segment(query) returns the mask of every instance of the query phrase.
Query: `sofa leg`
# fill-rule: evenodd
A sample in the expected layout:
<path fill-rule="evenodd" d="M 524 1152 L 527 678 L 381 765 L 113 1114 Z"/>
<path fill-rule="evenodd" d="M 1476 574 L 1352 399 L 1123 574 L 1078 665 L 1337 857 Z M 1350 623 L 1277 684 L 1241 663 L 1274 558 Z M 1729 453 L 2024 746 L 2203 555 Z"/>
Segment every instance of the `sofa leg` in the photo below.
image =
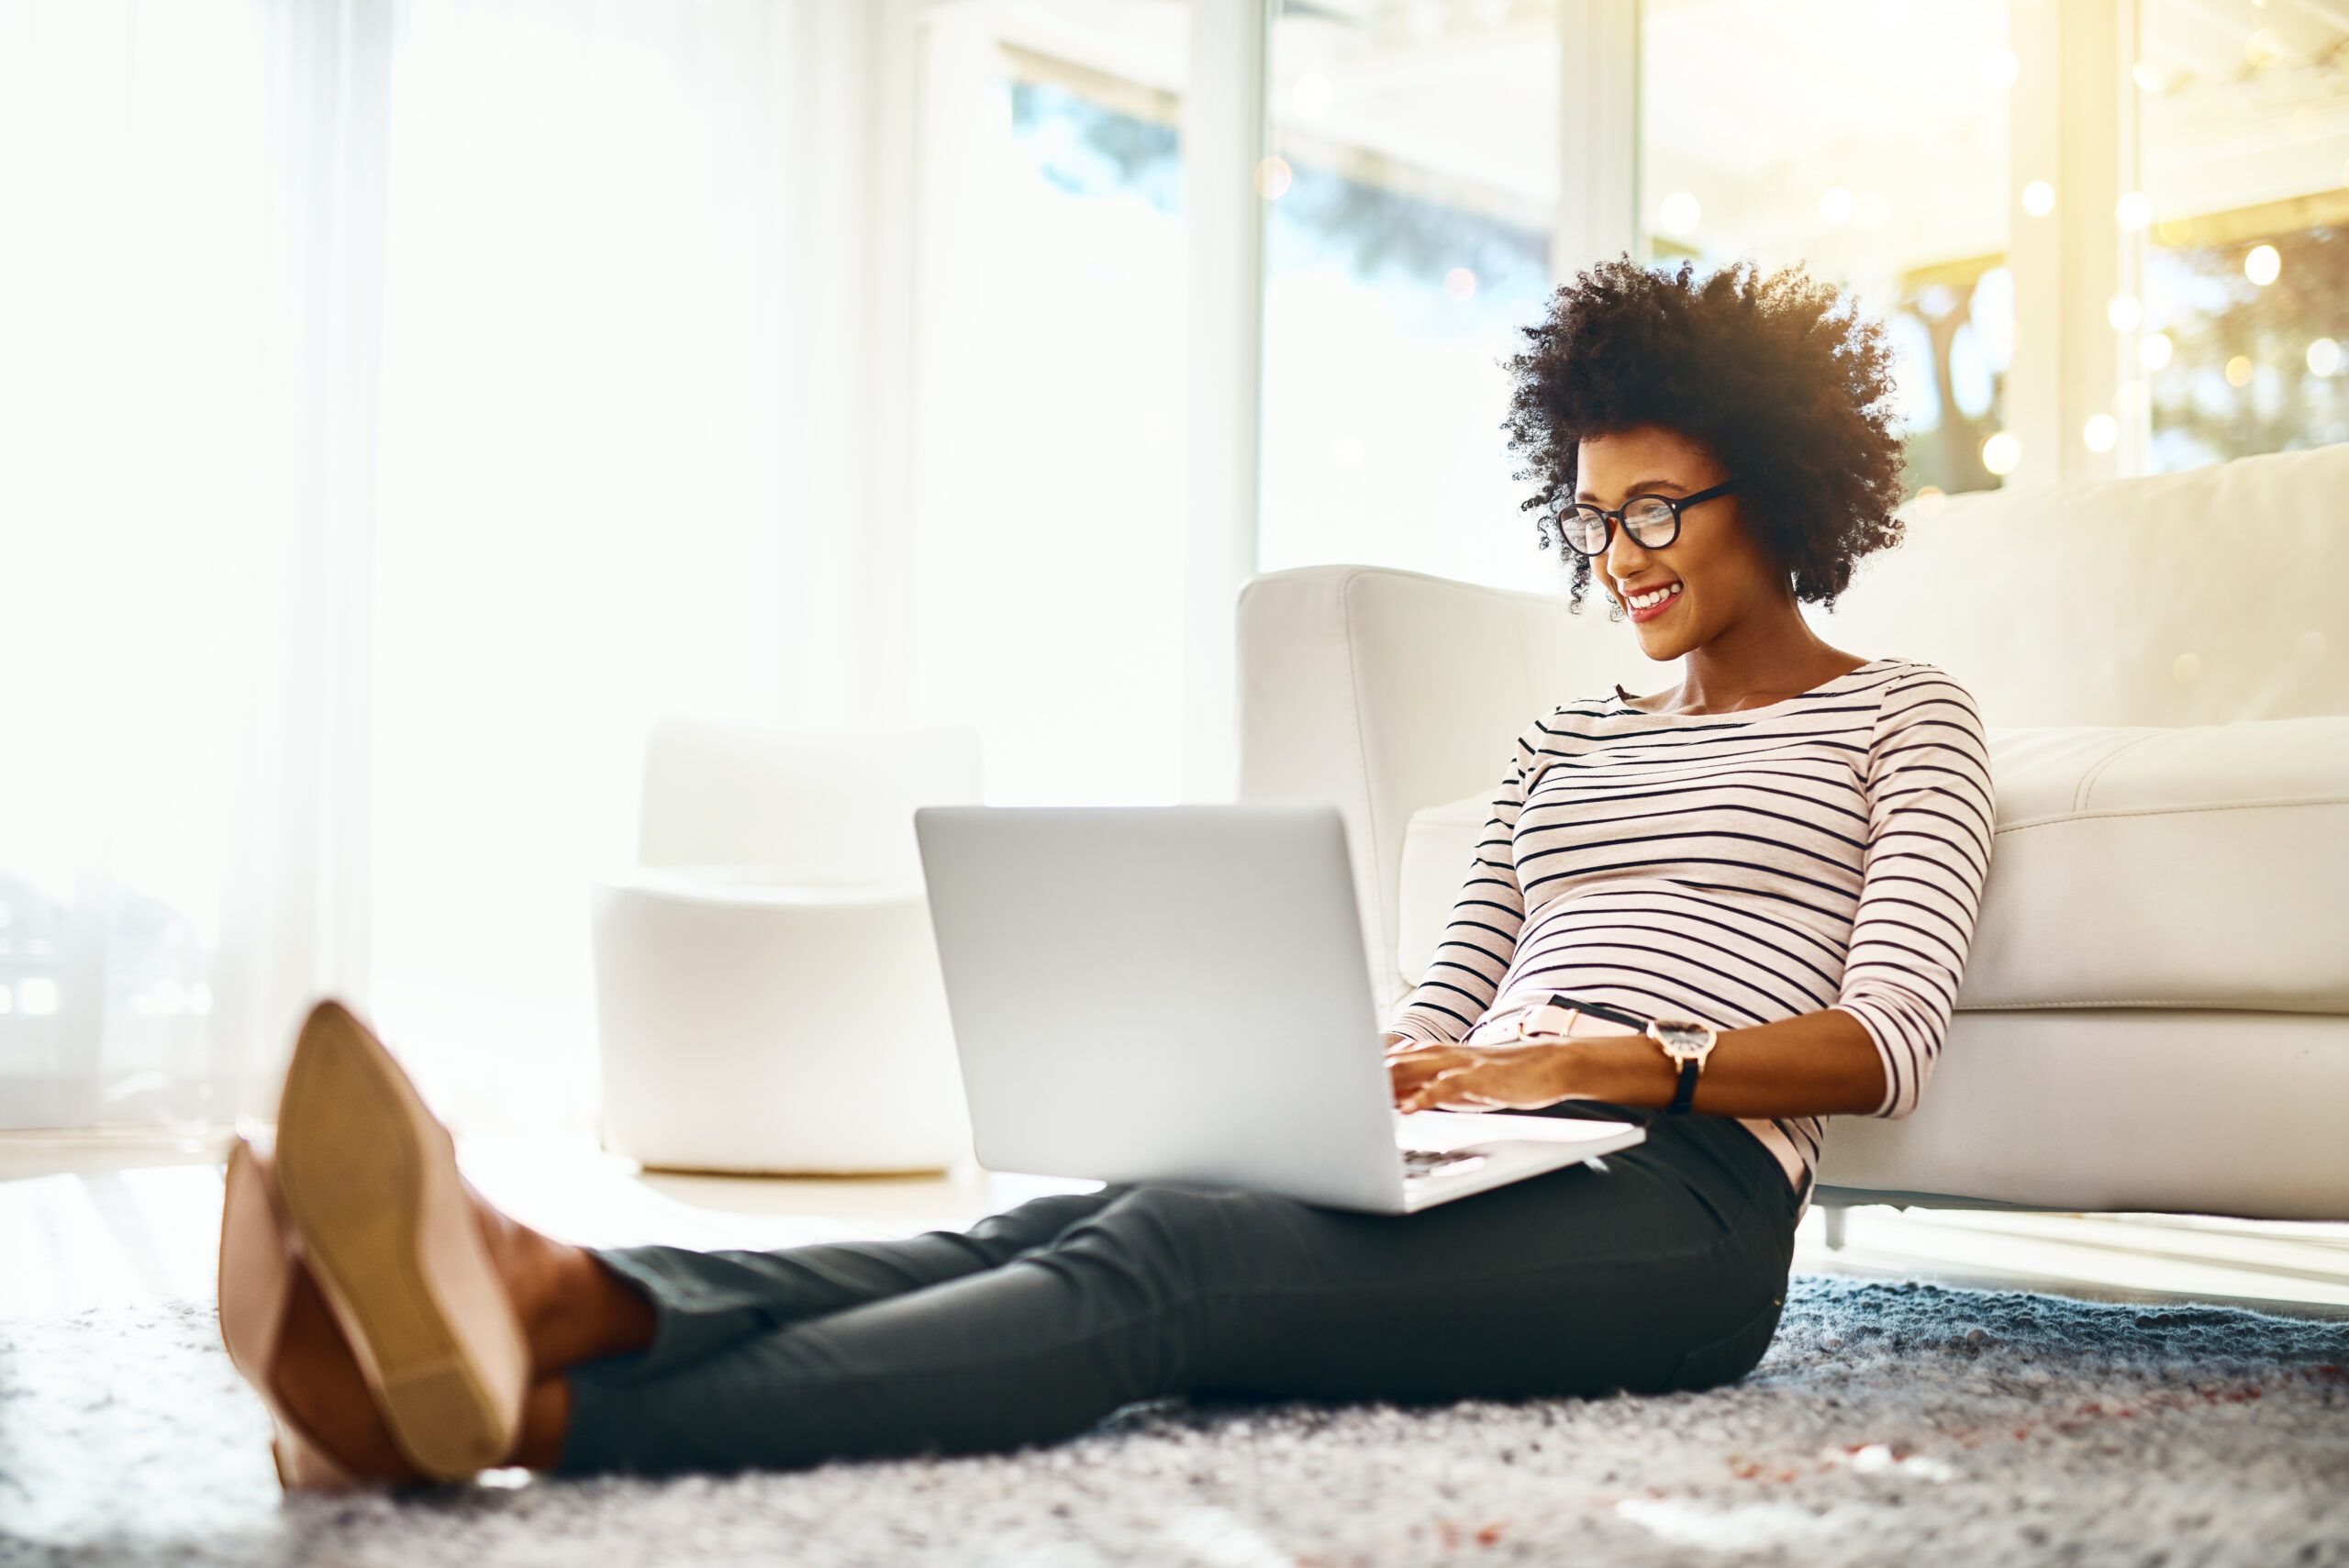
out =
<path fill-rule="evenodd" d="M 1842 1251 L 1845 1241 L 1845 1225 L 1847 1210 L 1842 1206 L 1823 1207 L 1823 1237 L 1826 1247 L 1831 1251 Z"/>

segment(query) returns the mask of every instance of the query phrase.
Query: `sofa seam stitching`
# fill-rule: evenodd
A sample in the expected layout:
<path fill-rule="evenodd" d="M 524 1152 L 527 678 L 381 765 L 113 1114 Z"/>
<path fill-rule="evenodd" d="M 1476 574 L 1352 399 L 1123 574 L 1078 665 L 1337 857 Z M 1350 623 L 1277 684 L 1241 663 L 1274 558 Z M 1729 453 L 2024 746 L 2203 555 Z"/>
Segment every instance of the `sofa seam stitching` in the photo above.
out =
<path fill-rule="evenodd" d="M 2172 806 L 2065 812 L 1997 826 L 1993 833 L 2000 835 L 2032 828 L 2076 822 L 2186 814 L 2349 806 L 2349 795 L 2322 795 L 2231 803 L 2200 803 Z"/>
<path fill-rule="evenodd" d="M 2151 740 L 2164 731 L 2150 730 L 2124 742 L 2111 751 L 2085 774 L 2076 794 L 2074 806 L 2076 813 L 2087 809 L 2096 784 L 2107 769 L 2121 757 L 2135 748 Z"/>

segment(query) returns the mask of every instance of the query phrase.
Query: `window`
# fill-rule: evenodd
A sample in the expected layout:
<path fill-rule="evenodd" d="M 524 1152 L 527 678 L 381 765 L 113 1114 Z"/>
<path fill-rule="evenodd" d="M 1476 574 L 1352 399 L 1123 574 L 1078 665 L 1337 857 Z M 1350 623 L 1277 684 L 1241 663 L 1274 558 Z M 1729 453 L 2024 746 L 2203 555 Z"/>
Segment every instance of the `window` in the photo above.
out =
<path fill-rule="evenodd" d="M 2141 378 L 2134 393 L 2150 423 L 2149 466 L 2159 471 L 2349 439 L 2349 22 L 2326 6 L 2190 6 L 2178 0 L 2144 0 L 2141 52 L 2132 72 L 2142 126 L 2146 261 L 2143 308 L 2134 326 Z"/>
<path fill-rule="evenodd" d="M 1558 39 L 1555 5 L 1328 6 L 1297 3 L 1275 5 L 1268 72 L 1273 151 L 1258 179 L 1266 198 L 1260 571 L 1325 561 L 1371 562 L 1531 591 L 1555 585 L 1558 556 L 1542 551 L 1503 428 L 1512 384 L 1498 362 L 1523 346 L 1518 328 L 1540 319 L 1553 285 L 1549 250 L 1558 192 Z"/>
<path fill-rule="evenodd" d="M 316 25 L 303 6 L 70 3 L 0 6 L 0 200 L 39 244 L 0 246 L 0 658 L 20 674 L 0 792 L 0 1126 L 222 1123 L 266 1105 L 294 1024 L 321 991 L 362 1003 L 453 1118 L 583 1123 L 595 1096 L 586 883 L 629 851 L 642 730 L 662 710 L 773 713 L 796 676 L 774 605 L 810 594 L 778 501 L 794 410 L 777 368 L 795 365 L 778 215 L 805 206 L 775 72 L 806 55 L 785 11 L 752 0 L 713 0 L 692 10 L 419 0 Z"/>
<path fill-rule="evenodd" d="M 1180 798 L 1188 346 L 1180 95 L 1187 66 L 1187 6 L 1075 4 L 943 9 L 925 24 L 914 428 L 910 446 L 914 696 L 925 718 L 975 726 L 983 742 L 985 798 L 991 804 L 1164 804 Z"/>
<path fill-rule="evenodd" d="M 1959 0 L 1938 6 L 1881 4 L 1881 0 L 1798 0 L 1764 7 L 1716 0 L 1644 0 L 1641 42 L 1641 219 L 1655 265 L 1694 257 L 1700 273 L 1748 255 L 1765 272 L 1792 262 L 1849 292 L 1861 312 L 1883 320 L 1895 351 L 1908 439 L 1909 491 L 1992 488 L 2012 463 L 2011 440 L 2000 440 L 2002 395 L 2014 346 L 2014 287 L 2008 265 L 2009 87 L 2016 73 L 2004 0 Z"/>
<path fill-rule="evenodd" d="M 750 719 L 773 716 L 793 674 L 778 610 L 800 586 L 774 540 L 793 348 L 767 291 L 793 285 L 774 238 L 801 172 L 776 166 L 781 109 L 772 80 L 698 47 L 686 22 L 648 12 L 619 27 L 583 19 L 562 3 L 484 8 L 455 0 L 420 0 L 405 10 L 391 61 L 371 632 L 372 1018 L 458 1121 L 588 1126 L 596 1096 L 587 884 L 632 858 L 642 738 L 656 716 L 675 709 Z M 772 47 L 760 5 L 740 0 L 696 13 L 751 58 Z"/>

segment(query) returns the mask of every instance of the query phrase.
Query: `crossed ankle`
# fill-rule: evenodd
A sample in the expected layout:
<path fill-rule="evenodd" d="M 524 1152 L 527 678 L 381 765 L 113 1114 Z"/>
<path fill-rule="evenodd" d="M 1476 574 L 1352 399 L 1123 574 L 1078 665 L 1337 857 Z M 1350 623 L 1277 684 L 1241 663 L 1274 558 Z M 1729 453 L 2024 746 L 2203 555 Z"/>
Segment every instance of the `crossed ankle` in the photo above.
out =
<path fill-rule="evenodd" d="M 633 1287 L 599 1264 L 587 1249 L 558 1240 L 507 1215 L 469 1187 L 483 1232 L 529 1347 L 532 1377 L 544 1380 L 570 1366 L 650 1344 L 652 1326 L 651 1307 Z"/>
<path fill-rule="evenodd" d="M 568 1382 L 561 1377 L 544 1377 L 534 1382 L 526 1397 L 515 1451 L 507 1462 L 512 1465 L 542 1472 L 551 1472 L 559 1466 L 564 1431 L 568 1425 L 570 1404 Z"/>
<path fill-rule="evenodd" d="M 587 1248 L 557 1245 L 554 1291 L 550 1297 L 550 1344 L 557 1357 L 548 1372 L 649 1347 L 653 1339 L 655 1321 L 652 1307 L 637 1286 L 601 1263 Z"/>

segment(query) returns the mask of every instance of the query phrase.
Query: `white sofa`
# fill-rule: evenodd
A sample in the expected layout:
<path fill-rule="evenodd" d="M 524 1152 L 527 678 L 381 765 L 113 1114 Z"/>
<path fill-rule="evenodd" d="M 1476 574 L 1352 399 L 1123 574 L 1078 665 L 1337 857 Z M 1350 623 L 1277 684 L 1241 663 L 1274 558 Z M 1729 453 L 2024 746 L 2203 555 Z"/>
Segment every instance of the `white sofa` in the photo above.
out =
<path fill-rule="evenodd" d="M 1835 612 L 1803 606 L 1822 639 L 1854 654 L 1930 660 L 1974 692 L 1987 728 L 1998 820 L 1989 881 L 1945 1051 L 1919 1110 L 1903 1119 L 1840 1117 L 1831 1125 L 1817 1200 L 2349 1220 L 2349 444 L 2143 478 L 1969 495 L 1908 509 L 1906 542 L 1865 562 Z M 1382 1018 L 1425 971 L 1486 818 L 1491 780 L 1524 724 L 1569 698 L 1672 685 L 1679 665 L 1649 661 L 1593 584 L 1578 615 L 1556 595 L 1508 592 L 1382 567 L 1329 565 L 1267 573 L 1243 584 L 1238 607 L 1242 800 L 1334 800 L 1346 816 Z"/>

